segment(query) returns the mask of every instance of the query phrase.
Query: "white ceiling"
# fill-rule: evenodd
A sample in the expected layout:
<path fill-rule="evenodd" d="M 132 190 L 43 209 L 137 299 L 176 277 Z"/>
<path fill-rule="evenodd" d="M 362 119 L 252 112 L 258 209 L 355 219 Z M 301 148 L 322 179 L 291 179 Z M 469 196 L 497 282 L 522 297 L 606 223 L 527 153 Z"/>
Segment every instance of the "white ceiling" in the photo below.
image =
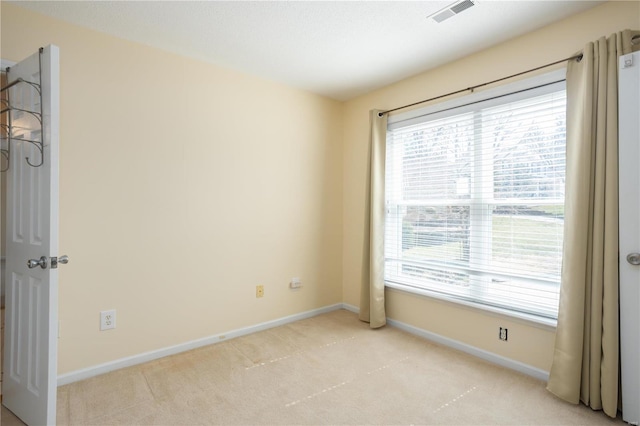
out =
<path fill-rule="evenodd" d="M 21 6 L 66 21 L 102 32 L 287 84 L 340 100 L 347 100 L 372 90 L 478 51 L 596 6 L 603 1 L 502 1 L 478 0 L 475 6 L 439 24 L 426 17 L 448 5 L 453 1 L 113 1 L 10 1 Z"/>

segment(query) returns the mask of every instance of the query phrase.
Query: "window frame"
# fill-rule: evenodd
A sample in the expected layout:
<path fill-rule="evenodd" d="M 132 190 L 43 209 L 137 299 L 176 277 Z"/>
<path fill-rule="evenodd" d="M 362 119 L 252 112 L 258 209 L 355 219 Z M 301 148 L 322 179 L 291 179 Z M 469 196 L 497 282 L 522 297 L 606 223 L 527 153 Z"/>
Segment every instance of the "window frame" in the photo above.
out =
<path fill-rule="evenodd" d="M 437 103 L 402 113 L 393 114 L 388 117 L 388 131 L 420 123 L 425 121 L 425 116 L 429 116 L 428 120 L 434 120 L 477 110 L 476 103 L 483 103 L 482 108 L 486 108 L 554 92 L 560 89 L 565 89 L 566 68 L 562 68 L 554 71 L 485 90 L 461 96 L 451 100 Z M 436 290 L 413 286 L 409 284 L 390 281 L 385 278 L 385 287 L 445 301 L 482 310 L 500 314 L 553 328 L 557 323 L 557 319 L 485 304 L 481 302 L 462 298 L 451 292 L 441 292 Z M 470 199 L 465 201 L 472 209 L 475 203 Z M 539 203 L 539 200 L 530 200 L 522 203 Z M 397 237 L 401 238 L 401 232 L 396 231 Z M 387 237 L 387 233 L 385 228 L 385 245 Z M 455 200 L 456 204 L 463 200 Z M 387 216 L 389 211 L 385 209 Z M 398 226 L 402 226 L 400 220 Z"/>

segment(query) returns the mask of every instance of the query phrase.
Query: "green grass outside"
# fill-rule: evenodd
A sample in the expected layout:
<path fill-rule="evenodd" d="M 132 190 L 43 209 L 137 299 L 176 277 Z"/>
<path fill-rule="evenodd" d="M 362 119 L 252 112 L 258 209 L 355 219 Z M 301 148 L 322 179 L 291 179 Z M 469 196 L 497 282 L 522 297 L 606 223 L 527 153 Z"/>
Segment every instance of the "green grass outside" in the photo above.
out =
<path fill-rule="evenodd" d="M 561 266 L 557 259 L 561 258 L 563 225 L 563 221 L 545 217 L 493 215 L 492 234 L 492 260 L 494 265 L 515 270 L 523 274 L 538 276 L 542 275 L 549 276 L 559 275 Z M 416 246 L 403 251 L 403 257 L 408 260 L 413 259 L 464 261 L 464 246 L 462 241 L 458 240 L 439 245 L 427 246 Z"/>

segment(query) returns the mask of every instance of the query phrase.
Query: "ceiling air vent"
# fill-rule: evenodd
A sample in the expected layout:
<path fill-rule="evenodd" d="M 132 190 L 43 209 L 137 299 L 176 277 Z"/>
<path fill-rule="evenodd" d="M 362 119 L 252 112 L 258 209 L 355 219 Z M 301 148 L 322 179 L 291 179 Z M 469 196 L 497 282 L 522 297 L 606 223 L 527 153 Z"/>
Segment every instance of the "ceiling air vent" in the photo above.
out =
<path fill-rule="evenodd" d="M 475 5 L 475 0 L 462 0 L 452 4 L 441 10 L 427 17 L 439 23 L 449 18 L 466 10 Z"/>

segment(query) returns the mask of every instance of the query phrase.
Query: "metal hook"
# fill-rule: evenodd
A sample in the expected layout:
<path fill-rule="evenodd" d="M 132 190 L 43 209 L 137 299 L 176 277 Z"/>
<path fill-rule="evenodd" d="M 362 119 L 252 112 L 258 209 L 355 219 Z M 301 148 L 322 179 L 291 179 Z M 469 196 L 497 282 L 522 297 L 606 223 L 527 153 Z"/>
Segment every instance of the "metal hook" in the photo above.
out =
<path fill-rule="evenodd" d="M 4 86 L 4 87 L 0 88 L 0 92 L 3 92 L 20 83 L 24 83 L 29 85 L 33 87 L 38 93 L 41 97 L 41 88 L 40 84 L 26 80 L 20 77 Z"/>
<path fill-rule="evenodd" d="M 1 151 L 0 149 L 0 155 L 2 155 L 6 160 L 6 167 L 2 168 L 0 168 L 0 172 L 6 172 L 9 168 L 9 151 L 7 150 L 2 149 Z"/>
<path fill-rule="evenodd" d="M 24 113 L 29 114 L 36 118 L 41 124 L 42 122 L 41 114 L 37 112 L 19 108 L 8 106 L 8 107 L 1 110 L 0 113 L 10 112 L 11 111 L 15 111 Z"/>
<path fill-rule="evenodd" d="M 39 167 L 43 165 L 44 160 L 43 145 L 37 142 L 36 142 L 25 140 L 25 142 L 28 142 L 35 146 L 40 152 L 41 156 L 41 160 L 39 164 L 32 164 L 29 157 L 25 157 L 26 162 L 31 166 L 34 167 Z"/>

